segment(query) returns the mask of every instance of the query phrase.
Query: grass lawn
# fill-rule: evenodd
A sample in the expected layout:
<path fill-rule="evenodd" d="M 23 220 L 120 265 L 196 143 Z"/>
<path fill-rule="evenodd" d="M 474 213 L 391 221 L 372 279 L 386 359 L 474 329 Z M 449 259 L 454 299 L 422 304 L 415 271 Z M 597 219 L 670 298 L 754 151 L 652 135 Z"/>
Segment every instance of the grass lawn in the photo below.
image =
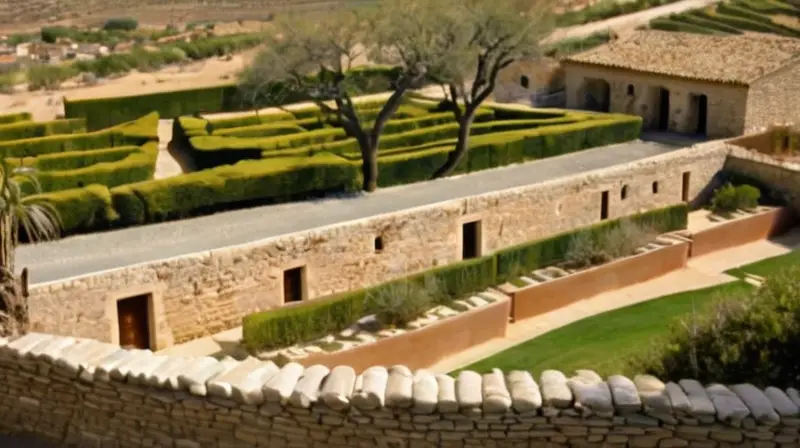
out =
<path fill-rule="evenodd" d="M 784 267 L 800 265 L 800 250 L 794 250 L 785 254 L 763 260 L 726 271 L 726 274 L 740 278 L 744 278 L 744 274 L 746 273 L 762 277 L 766 277 Z"/>
<path fill-rule="evenodd" d="M 701 309 L 709 304 L 718 295 L 751 288 L 749 284 L 739 281 L 671 295 L 590 317 L 555 330 L 482 360 L 463 369 L 485 373 L 496 367 L 507 372 L 513 370 L 530 370 L 536 379 L 544 369 L 555 369 L 563 371 L 568 375 L 580 368 L 589 368 L 604 376 L 619 373 L 631 374 L 626 369 L 630 356 L 650 349 L 652 341 L 667 334 L 671 322 L 680 317 L 690 315 L 694 305 Z"/>

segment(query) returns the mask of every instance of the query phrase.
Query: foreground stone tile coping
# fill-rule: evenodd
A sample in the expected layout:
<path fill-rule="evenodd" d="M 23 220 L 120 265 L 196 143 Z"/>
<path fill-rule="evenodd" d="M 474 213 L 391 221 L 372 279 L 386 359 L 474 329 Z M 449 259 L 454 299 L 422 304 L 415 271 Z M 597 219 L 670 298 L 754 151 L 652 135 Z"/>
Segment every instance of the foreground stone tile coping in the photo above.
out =
<path fill-rule="evenodd" d="M 748 419 L 766 426 L 784 425 L 800 427 L 800 391 L 770 387 L 762 390 L 750 384 L 725 385 L 717 384 L 705 385 L 690 379 L 667 383 L 648 375 L 638 375 L 631 379 L 618 374 L 604 379 L 591 370 L 579 370 L 569 377 L 556 369 L 544 371 L 538 382 L 526 371 L 503 372 L 497 369 L 483 375 L 472 371 L 461 371 L 457 377 L 420 370 L 413 372 L 405 366 L 371 367 L 360 373 L 347 366 L 328 367 L 316 365 L 306 368 L 294 362 L 281 367 L 251 357 L 245 360 L 157 356 L 148 350 L 129 350 L 87 339 L 61 337 L 39 333 L 30 333 L 14 340 L 0 339 L 0 361 L 7 365 L 17 363 L 45 369 L 55 375 L 86 383 L 99 382 L 131 392 L 137 387 L 141 395 L 170 393 L 215 397 L 245 406 L 260 406 L 262 413 L 275 415 L 274 406 L 307 409 L 320 405 L 338 412 L 349 410 L 376 411 L 383 409 L 407 409 L 419 414 L 464 412 L 475 410 L 487 415 L 512 412 L 550 416 L 606 418 L 628 415 L 636 425 L 649 425 L 653 422 L 677 423 L 676 418 L 690 417 L 702 422 L 720 422 L 737 426 Z"/>

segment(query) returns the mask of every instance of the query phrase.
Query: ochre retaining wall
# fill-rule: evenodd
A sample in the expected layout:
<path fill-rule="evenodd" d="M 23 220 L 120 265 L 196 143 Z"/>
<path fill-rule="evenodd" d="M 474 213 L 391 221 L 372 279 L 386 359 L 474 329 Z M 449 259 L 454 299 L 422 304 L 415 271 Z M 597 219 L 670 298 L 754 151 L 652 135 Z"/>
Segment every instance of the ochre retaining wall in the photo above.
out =
<path fill-rule="evenodd" d="M 506 335 L 511 300 L 506 298 L 440 321 L 418 329 L 339 352 L 315 354 L 297 361 L 306 366 L 321 364 L 332 368 L 339 365 L 348 365 L 357 370 L 363 370 L 372 366 L 389 366 L 401 363 L 412 369 L 428 368 L 440 360 L 496 338 L 501 338 Z"/>
<path fill-rule="evenodd" d="M 318 365 L 306 369 L 295 363 L 280 368 L 251 358 L 244 361 L 158 357 L 147 351 L 129 351 L 93 340 L 77 340 L 32 333 L 0 349 L 0 425 L 4 433 L 28 433 L 64 446 L 191 447 L 435 448 L 440 447 L 797 447 L 800 427 L 800 392 L 773 386 L 763 390 L 750 385 L 703 385 L 693 379 L 666 384 L 651 376 L 601 378 L 593 371 L 581 371 L 570 377 L 551 369 L 535 380 L 528 372 L 459 373 L 458 378 L 411 370 L 404 366 L 373 367 L 361 373 L 343 365 L 332 369 Z"/>
<path fill-rule="evenodd" d="M 519 320 L 537 316 L 604 292 L 614 290 L 646 281 L 685 267 L 690 252 L 690 243 L 686 242 L 672 245 L 641 254 L 617 260 L 563 277 L 519 289 L 511 293 L 512 300 L 511 315 L 513 320 Z"/>
<path fill-rule="evenodd" d="M 783 207 L 736 219 L 715 225 L 707 229 L 692 233 L 691 257 L 699 257 L 717 251 L 738 246 L 779 235 L 789 230 L 795 221 L 795 214 L 789 207 Z"/>
<path fill-rule="evenodd" d="M 380 283 L 461 260 L 461 229 L 464 222 L 480 220 L 481 250 L 483 254 L 600 222 L 602 192 L 609 191 L 608 219 L 681 203 L 683 173 L 691 172 L 690 197 L 696 196 L 722 167 L 728 151 L 723 142 L 710 143 L 614 167 L 527 186 L 483 194 L 267 239 L 244 245 L 156 261 L 32 287 L 29 302 L 32 328 L 37 331 L 91 338 L 113 343 L 119 341 L 117 301 L 133 296 L 150 295 L 151 348 L 160 349 L 239 326 L 244 315 L 283 305 L 283 270 L 305 266 L 305 289 L 309 300 Z M 383 250 L 375 251 L 375 237 L 382 237 Z M 624 186 L 627 194 L 623 200 L 620 194 Z"/>

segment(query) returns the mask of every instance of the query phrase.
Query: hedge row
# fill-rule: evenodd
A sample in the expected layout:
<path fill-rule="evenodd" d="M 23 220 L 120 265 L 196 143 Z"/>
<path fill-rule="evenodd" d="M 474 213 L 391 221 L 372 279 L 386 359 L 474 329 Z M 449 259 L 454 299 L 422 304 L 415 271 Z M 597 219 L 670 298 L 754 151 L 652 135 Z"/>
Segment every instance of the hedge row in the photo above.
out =
<path fill-rule="evenodd" d="M 19 121 L 7 124 L 0 125 L 0 141 L 4 141 L 42 137 L 53 135 L 73 134 L 86 132 L 86 124 L 84 119 L 79 118 L 77 119 L 66 119 L 43 122 L 27 121 Z"/>
<path fill-rule="evenodd" d="M 65 115 L 69 118 L 86 118 L 88 130 L 97 130 L 140 117 L 155 110 L 162 118 L 176 118 L 182 115 L 192 115 L 198 113 L 211 113 L 244 110 L 251 108 L 251 104 L 242 97 L 236 84 L 225 84 L 212 87 L 120 97 L 91 99 L 64 99 Z M 348 73 L 357 80 L 358 87 L 362 93 L 376 93 L 389 90 L 391 80 L 397 78 L 397 69 L 384 67 L 365 67 L 355 69 Z M 297 93 L 281 99 L 280 104 L 300 102 L 310 100 L 307 96 Z M 258 106 L 263 107 L 280 105 L 269 101 L 261 101 Z"/>
<path fill-rule="evenodd" d="M 87 150 L 83 151 L 73 151 L 62 153 L 47 154 L 36 157 L 28 157 L 21 159 L 8 159 L 9 164 L 13 167 L 18 167 L 22 166 L 35 168 L 39 172 L 45 171 L 66 170 L 71 170 L 85 167 L 104 162 L 112 162 L 124 159 L 130 154 L 140 150 L 140 147 L 134 146 L 122 146 L 113 148 Z"/>
<path fill-rule="evenodd" d="M 442 286 L 440 296 L 433 298 L 439 303 L 445 303 L 485 289 L 503 282 L 520 268 L 531 270 L 548 266 L 563 260 L 570 241 L 578 234 L 604 232 L 621 223 L 620 219 L 573 231 L 499 251 L 491 256 L 460 262 L 389 282 L 370 288 L 358 290 L 311 301 L 307 303 L 246 315 L 243 320 L 243 342 L 251 350 L 275 349 L 313 340 L 344 330 L 366 315 L 374 314 L 377 310 L 371 309 L 368 297 L 373 294 L 393 291 L 397 284 L 412 283 L 423 287 L 431 280 Z M 632 216 L 627 218 L 635 222 L 653 225 L 660 233 L 687 228 L 688 208 L 685 203 Z"/>
<path fill-rule="evenodd" d="M 272 137 L 305 132 L 308 130 L 302 127 L 293 122 L 277 122 L 271 123 L 216 130 L 211 135 L 226 137 L 255 138 L 260 137 Z"/>
<path fill-rule="evenodd" d="M 0 157 L 11 158 L 18 158 L 33 157 L 46 154 L 123 146 L 140 146 L 149 141 L 157 140 L 158 136 L 157 130 L 159 115 L 154 112 L 136 120 L 99 131 L 75 134 L 57 135 L 8 141 L 3 142 L 0 148 Z"/>
<path fill-rule="evenodd" d="M 0 115 L 0 124 L 7 124 L 14 123 L 22 121 L 32 121 L 32 115 L 27 112 L 16 113 L 6 114 Z"/>
<path fill-rule="evenodd" d="M 200 215 L 240 207 L 305 199 L 330 193 L 358 191 L 361 185 L 361 168 L 359 160 L 350 161 L 340 156 L 323 151 L 309 156 L 275 158 L 242 162 L 174 177 L 117 186 L 110 189 L 110 203 L 96 201 L 97 195 L 82 196 L 77 192 L 65 191 L 63 200 L 56 195 L 53 200 L 72 202 L 78 197 L 91 198 L 91 206 L 110 207 L 110 210 L 97 210 L 87 216 L 88 222 L 74 215 L 70 220 L 76 226 L 65 230 L 69 233 L 135 225 Z M 471 148 L 456 173 L 469 172 L 577 151 L 591 147 L 628 141 L 638 137 L 641 124 L 639 117 L 610 115 L 606 119 L 586 120 L 579 123 L 473 137 Z M 391 154 L 379 158 L 379 183 L 382 187 L 427 180 L 444 161 L 453 145 L 444 141 L 430 147 L 408 153 Z M 113 222 L 96 221 L 95 216 L 118 216 Z"/>
<path fill-rule="evenodd" d="M 129 153 L 123 158 L 118 158 L 121 154 L 112 150 L 104 151 L 99 159 L 92 159 L 93 155 L 89 155 L 89 159 L 84 161 L 85 165 L 78 168 L 41 171 L 36 176 L 43 192 L 47 193 L 79 188 L 89 185 L 98 184 L 110 187 L 145 181 L 153 179 L 158 152 L 158 142 L 153 140 L 129 152 L 129 147 L 124 147 L 124 151 Z M 99 160 L 111 153 L 118 160 L 100 161 L 90 165 L 88 160 Z M 34 190 L 27 186 L 25 181 L 21 181 L 23 192 L 31 194 Z"/>

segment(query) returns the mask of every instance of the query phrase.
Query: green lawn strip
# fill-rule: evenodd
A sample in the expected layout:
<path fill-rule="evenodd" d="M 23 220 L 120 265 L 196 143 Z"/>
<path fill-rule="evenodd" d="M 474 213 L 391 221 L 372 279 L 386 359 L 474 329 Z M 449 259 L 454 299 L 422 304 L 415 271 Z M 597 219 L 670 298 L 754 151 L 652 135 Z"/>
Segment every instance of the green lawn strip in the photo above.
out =
<path fill-rule="evenodd" d="M 657 339 L 667 335 L 670 324 L 677 318 L 690 315 L 695 306 L 701 310 L 709 305 L 716 297 L 752 287 L 740 280 L 725 284 L 664 296 L 656 299 L 589 317 L 552 331 L 477 362 L 460 370 L 471 370 L 479 372 L 488 372 L 495 367 L 507 372 L 514 370 L 528 370 L 537 378 L 545 369 L 558 369 L 569 375 L 577 369 L 588 368 L 603 376 L 620 373 L 632 374 L 637 372 L 627 372 L 627 362 L 632 355 L 646 352 Z"/>
<path fill-rule="evenodd" d="M 726 274 L 742 279 L 748 274 L 765 277 L 776 272 L 782 268 L 793 265 L 800 265 L 800 250 L 797 249 L 785 254 L 761 260 L 757 262 L 742 266 L 726 271 Z"/>

